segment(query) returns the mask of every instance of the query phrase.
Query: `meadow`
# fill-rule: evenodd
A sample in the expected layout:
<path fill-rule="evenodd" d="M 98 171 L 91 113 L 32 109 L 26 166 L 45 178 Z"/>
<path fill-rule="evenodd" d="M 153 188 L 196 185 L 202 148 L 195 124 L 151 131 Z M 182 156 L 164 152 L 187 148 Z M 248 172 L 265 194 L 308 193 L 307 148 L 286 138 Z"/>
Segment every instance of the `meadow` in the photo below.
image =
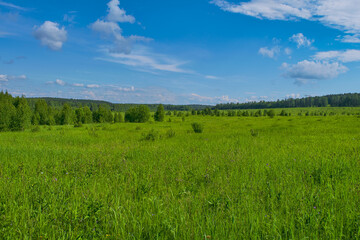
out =
<path fill-rule="evenodd" d="M 140 123 L 90 124 L 77 128 L 70 126 L 43 126 L 21 132 L 0 132 L 0 239 L 360 239 L 360 119 L 357 115 L 315 116 L 299 116 L 295 113 L 290 116 L 260 117 L 226 117 L 204 116 L 171 117 L 172 121 Z M 191 127 L 192 122 L 201 123 L 204 127 L 203 133 L 195 133 Z M 351 108 L 350 112 L 359 111 Z"/>

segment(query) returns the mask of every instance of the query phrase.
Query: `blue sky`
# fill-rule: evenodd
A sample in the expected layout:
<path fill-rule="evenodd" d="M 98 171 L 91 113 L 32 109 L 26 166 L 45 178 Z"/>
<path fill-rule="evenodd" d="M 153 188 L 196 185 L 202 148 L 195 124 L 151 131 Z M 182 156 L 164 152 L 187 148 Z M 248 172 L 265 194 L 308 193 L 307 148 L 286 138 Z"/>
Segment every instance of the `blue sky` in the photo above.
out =
<path fill-rule="evenodd" d="M 120 103 L 215 104 L 225 102 L 240 102 L 278 99 L 351 92 L 360 92 L 360 4 L 355 0 L 253 0 L 243 1 L 209 0 L 174 0 L 170 1 L 120 0 L 94 1 L 76 0 L 48 1 L 0 0 L 0 89 L 6 90 L 15 95 L 25 95 L 29 97 L 59 97 L 83 99 L 97 99 Z"/>

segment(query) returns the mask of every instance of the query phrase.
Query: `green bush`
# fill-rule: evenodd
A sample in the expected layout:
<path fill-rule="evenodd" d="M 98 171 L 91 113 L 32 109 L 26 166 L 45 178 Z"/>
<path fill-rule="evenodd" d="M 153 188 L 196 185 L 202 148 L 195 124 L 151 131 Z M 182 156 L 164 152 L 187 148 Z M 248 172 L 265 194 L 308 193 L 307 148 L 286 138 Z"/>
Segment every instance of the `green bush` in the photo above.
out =
<path fill-rule="evenodd" d="M 159 139 L 159 133 L 153 129 L 151 130 L 147 134 L 143 134 L 143 140 L 151 141 L 155 141 L 155 140 Z"/>
<path fill-rule="evenodd" d="M 191 124 L 192 127 L 194 132 L 197 133 L 201 133 L 203 132 L 203 128 L 204 128 L 202 124 L 195 122 Z"/>
<path fill-rule="evenodd" d="M 149 107 L 148 107 L 144 105 L 139 105 L 141 106 L 134 107 L 129 109 L 125 114 L 125 120 L 126 122 L 130 122 L 143 123 L 149 121 L 150 117 L 150 112 Z"/>

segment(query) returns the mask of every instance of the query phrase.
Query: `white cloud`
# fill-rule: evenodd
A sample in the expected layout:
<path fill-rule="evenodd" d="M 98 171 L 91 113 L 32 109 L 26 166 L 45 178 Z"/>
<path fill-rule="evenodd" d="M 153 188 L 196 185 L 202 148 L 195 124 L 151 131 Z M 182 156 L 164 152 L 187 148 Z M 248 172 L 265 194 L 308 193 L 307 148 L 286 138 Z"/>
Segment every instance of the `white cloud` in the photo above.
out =
<path fill-rule="evenodd" d="M 6 75 L 0 74 L 0 82 L 7 82 L 8 80 L 8 76 Z"/>
<path fill-rule="evenodd" d="M 66 84 L 63 80 L 59 79 L 56 79 L 54 83 L 61 86 L 65 86 Z"/>
<path fill-rule="evenodd" d="M 16 76 L 12 75 L 0 74 L 0 82 L 7 82 L 13 80 L 26 80 L 27 78 L 27 76 L 26 75 L 22 75 Z"/>
<path fill-rule="evenodd" d="M 235 103 L 239 102 L 239 100 L 235 98 L 230 98 L 230 97 L 226 95 L 218 97 L 214 97 L 202 96 L 198 94 L 193 93 L 191 94 L 190 94 L 189 98 L 191 101 L 195 101 L 203 103 L 211 104 L 224 103 L 234 102 Z"/>
<path fill-rule="evenodd" d="M 113 36 L 116 38 L 122 37 L 121 36 L 121 34 L 122 30 L 118 24 L 114 22 L 110 22 L 98 19 L 97 21 L 92 24 L 91 25 L 90 27 L 95 31 L 108 36 Z"/>
<path fill-rule="evenodd" d="M 264 47 L 259 49 L 259 54 L 260 54 L 267 57 L 271 58 L 275 58 L 278 53 L 280 52 L 280 48 L 276 46 L 270 49 L 268 47 Z"/>
<path fill-rule="evenodd" d="M 70 23 L 75 23 L 75 21 L 74 21 L 76 17 L 75 13 L 77 12 L 75 11 L 71 11 L 71 12 L 64 14 L 63 19 L 63 21 Z"/>
<path fill-rule="evenodd" d="M 123 23 L 123 22 L 134 23 L 136 19 L 132 16 L 128 15 L 127 16 L 125 11 L 119 8 L 119 4 L 120 4 L 119 0 L 111 0 L 108 4 L 108 14 L 105 20 L 98 19 L 98 20 L 90 25 L 90 28 L 94 31 L 99 33 L 108 40 L 112 42 L 112 45 L 108 47 L 108 51 L 114 53 L 119 53 L 130 54 L 132 50 L 134 42 L 150 41 L 151 39 L 145 37 L 132 35 L 133 36 L 127 37 L 123 36 L 122 30 L 118 23 L 120 22 Z"/>
<path fill-rule="evenodd" d="M 72 84 L 72 86 L 77 87 L 84 87 L 84 84 L 83 84 L 76 83 Z"/>
<path fill-rule="evenodd" d="M 205 76 L 206 79 L 210 79 L 215 80 L 219 79 L 219 77 L 210 75 Z"/>
<path fill-rule="evenodd" d="M 213 0 L 212 3 L 218 6 L 223 10 L 235 13 L 240 13 L 262 19 L 279 20 L 290 20 L 305 19 L 313 21 L 318 21 L 327 26 L 338 29 L 350 34 L 360 34 L 360 5 L 358 0 L 277 0 L 252 0 L 236 4 L 228 2 L 227 0 Z"/>
<path fill-rule="evenodd" d="M 310 0 L 303 0 L 305 1 L 297 0 L 253 0 L 246 2 L 242 2 L 238 4 L 229 3 L 228 1 L 224 0 L 214 0 L 210 2 L 218 6 L 223 10 L 235 13 L 239 13 L 251 16 L 262 19 L 264 18 L 274 20 L 286 20 L 298 18 L 311 19 L 312 15 L 311 11 L 308 9 L 310 4 Z"/>
<path fill-rule="evenodd" d="M 108 53 L 109 57 L 105 58 L 96 58 L 99 60 L 117 63 L 132 67 L 142 71 L 145 70 L 154 70 L 171 72 L 180 73 L 193 73 L 190 71 L 186 70 L 180 67 L 185 63 L 171 58 L 165 55 L 159 54 L 154 53 L 147 48 L 143 47 L 136 50 L 132 54 L 116 53 Z"/>
<path fill-rule="evenodd" d="M 28 9 L 12 4 L 13 3 L 9 3 L 2 1 L 0 1 L 0 6 L 3 6 L 15 9 L 18 10 L 25 11 Z"/>
<path fill-rule="evenodd" d="M 318 52 L 314 57 L 315 59 L 320 60 L 327 60 L 327 61 L 331 60 L 338 61 L 346 63 L 349 62 L 353 62 L 360 61 L 360 50 L 356 50 L 352 49 L 353 50 L 337 51 L 332 51 Z"/>
<path fill-rule="evenodd" d="M 7 32 L 0 32 L 0 38 L 9 36 L 14 35 L 14 34 Z"/>
<path fill-rule="evenodd" d="M 302 84 L 306 83 L 310 80 L 318 80 L 331 79 L 336 77 L 340 74 L 348 71 L 348 68 L 337 62 L 331 63 L 324 61 L 309 61 L 305 60 L 297 63 L 298 64 L 291 65 L 284 63 L 282 66 L 286 71 L 283 76 L 294 79 L 296 84 Z"/>
<path fill-rule="evenodd" d="M 289 48 L 285 48 L 284 51 L 286 55 L 291 55 L 292 54 L 292 50 Z"/>
<path fill-rule="evenodd" d="M 124 10 L 119 7 L 120 3 L 119 0 L 111 0 L 107 5 L 109 9 L 108 10 L 107 20 L 111 22 L 124 22 L 133 23 L 135 22 L 135 18 L 133 16 L 129 15 L 127 15 L 125 10 Z"/>
<path fill-rule="evenodd" d="M 42 45 L 46 46 L 52 50 L 56 51 L 61 49 L 64 43 L 67 39 L 67 33 L 64 27 L 59 28 L 59 24 L 54 22 L 49 21 L 45 21 L 42 25 L 38 27 L 36 25 L 34 28 L 34 33 L 33 33 L 36 39 L 40 40 Z"/>
<path fill-rule="evenodd" d="M 293 36 L 289 38 L 289 40 L 296 43 L 297 44 L 297 48 L 304 47 L 310 47 L 314 41 L 315 40 L 310 40 L 301 33 L 297 33 L 299 34 L 294 34 Z"/>
<path fill-rule="evenodd" d="M 339 40 L 345 43 L 360 43 L 360 34 L 356 34 L 354 35 L 347 35 L 343 36 L 343 38 Z"/>
<path fill-rule="evenodd" d="M 246 102 L 254 102 L 265 101 L 269 99 L 269 97 L 267 96 L 251 96 L 250 98 L 246 98 L 245 101 Z"/>
<path fill-rule="evenodd" d="M 118 91 L 129 92 L 134 92 L 135 91 L 135 87 L 133 86 L 132 86 L 128 88 L 118 87 L 113 88 Z"/>
<path fill-rule="evenodd" d="M 100 85 L 94 84 L 89 84 L 85 86 L 88 88 L 100 88 Z"/>
<path fill-rule="evenodd" d="M 291 98 L 294 99 L 302 97 L 301 96 L 298 92 L 297 94 L 293 93 L 290 93 L 292 94 L 288 94 L 287 93 L 286 98 Z"/>

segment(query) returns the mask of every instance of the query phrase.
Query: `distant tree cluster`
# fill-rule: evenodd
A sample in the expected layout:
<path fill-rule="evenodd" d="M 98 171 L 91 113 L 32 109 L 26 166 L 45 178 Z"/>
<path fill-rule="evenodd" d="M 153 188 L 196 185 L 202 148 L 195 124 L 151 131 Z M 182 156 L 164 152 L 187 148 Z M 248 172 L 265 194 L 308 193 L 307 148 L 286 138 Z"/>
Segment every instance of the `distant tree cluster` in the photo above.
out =
<path fill-rule="evenodd" d="M 105 108 L 109 109 L 114 112 L 125 112 L 131 108 L 135 107 L 139 104 L 120 104 L 112 103 L 104 101 L 92 100 L 65 99 L 59 98 L 40 98 L 43 100 L 47 103 L 47 105 L 57 109 L 61 108 L 66 103 L 70 105 L 73 108 L 85 107 L 86 106 L 92 111 L 98 110 L 100 106 L 107 107 Z M 191 109 L 202 110 L 207 107 L 211 107 L 212 106 L 200 105 L 163 105 L 165 111 L 175 111 L 173 110 L 182 111 L 191 111 Z M 27 98 L 30 108 L 34 108 L 39 99 L 39 98 Z M 151 112 L 155 112 L 159 106 L 159 104 L 144 104 L 149 108 Z"/>
<path fill-rule="evenodd" d="M 32 110 L 27 100 L 25 97 L 13 97 L 7 92 L 0 92 L 0 131 L 21 131 L 33 125 L 70 125 L 81 126 L 82 124 L 97 123 L 113 123 L 124 122 L 124 117 L 122 113 L 118 112 L 112 112 L 107 105 L 100 105 L 97 109 L 92 111 L 88 106 L 73 108 L 69 103 L 64 103 L 59 109 L 48 105 L 44 99 L 37 99 Z"/>
<path fill-rule="evenodd" d="M 0 95 L 0 131 L 8 131 L 6 130 L 18 131 L 23 130 L 28 127 L 31 123 L 31 117 L 32 113 L 30 108 L 25 98 L 23 97 L 18 97 L 14 98 L 6 92 L 1 92 Z"/>
<path fill-rule="evenodd" d="M 236 109 L 255 109 L 278 108 L 283 108 L 306 107 L 356 107 L 360 106 L 360 93 L 349 93 L 347 94 L 343 94 L 329 95 L 318 97 L 310 97 L 295 99 L 292 98 L 283 100 L 273 101 L 247 102 L 249 103 L 235 103 L 219 104 L 214 107 L 219 110 Z"/>

